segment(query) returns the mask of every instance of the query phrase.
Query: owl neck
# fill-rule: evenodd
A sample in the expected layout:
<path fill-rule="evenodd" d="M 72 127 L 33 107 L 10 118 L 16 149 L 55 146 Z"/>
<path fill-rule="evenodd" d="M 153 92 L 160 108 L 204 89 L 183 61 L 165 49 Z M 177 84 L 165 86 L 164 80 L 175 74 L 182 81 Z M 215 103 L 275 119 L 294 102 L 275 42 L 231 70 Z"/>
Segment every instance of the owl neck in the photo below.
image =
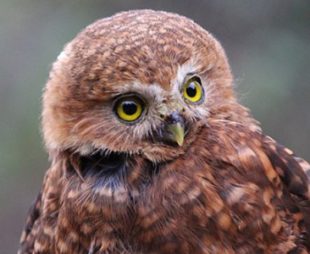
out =
<path fill-rule="evenodd" d="M 95 176 L 99 174 L 106 177 L 112 177 L 121 173 L 126 170 L 128 162 L 131 159 L 124 153 L 118 153 L 114 152 L 107 154 L 103 154 L 100 152 L 87 156 L 80 156 L 80 166 L 81 172 L 83 177 L 88 177 Z"/>
<path fill-rule="evenodd" d="M 99 151 L 91 155 L 84 156 L 76 154 L 71 154 L 67 157 L 67 161 L 69 164 L 68 168 L 71 174 L 77 174 L 81 179 L 83 181 L 87 179 L 96 179 L 96 185 L 109 185 L 113 186 L 124 185 L 128 187 L 133 186 L 144 186 L 151 182 L 154 175 L 156 175 L 159 171 L 160 165 L 152 163 L 152 162 L 138 155 L 130 155 L 126 153 L 113 152 L 105 153 Z"/>

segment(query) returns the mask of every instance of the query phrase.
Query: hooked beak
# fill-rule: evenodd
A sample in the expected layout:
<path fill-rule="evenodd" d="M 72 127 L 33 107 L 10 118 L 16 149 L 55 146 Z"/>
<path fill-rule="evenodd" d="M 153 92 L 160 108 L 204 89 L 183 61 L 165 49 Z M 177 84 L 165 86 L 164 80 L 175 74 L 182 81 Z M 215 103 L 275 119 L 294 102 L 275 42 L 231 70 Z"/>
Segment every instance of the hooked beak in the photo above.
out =
<path fill-rule="evenodd" d="M 180 146 L 182 146 L 184 141 L 184 127 L 181 123 L 177 122 L 178 123 L 170 124 L 167 127 L 167 129 L 170 133 L 170 140 L 175 142 Z"/>
<path fill-rule="evenodd" d="M 178 144 L 178 146 L 182 146 L 184 142 L 185 130 L 184 124 L 184 120 L 182 116 L 177 112 L 173 112 L 167 117 L 166 122 L 166 129 L 165 138 L 170 141 L 174 142 Z"/>

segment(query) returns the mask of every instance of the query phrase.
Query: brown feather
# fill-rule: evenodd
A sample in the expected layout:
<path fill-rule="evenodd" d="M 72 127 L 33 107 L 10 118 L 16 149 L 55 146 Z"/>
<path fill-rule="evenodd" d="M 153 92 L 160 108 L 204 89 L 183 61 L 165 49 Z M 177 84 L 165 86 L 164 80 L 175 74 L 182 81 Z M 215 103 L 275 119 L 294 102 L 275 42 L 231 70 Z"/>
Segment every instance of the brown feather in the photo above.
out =
<path fill-rule="evenodd" d="M 147 253 L 239 253 L 310 253 L 310 165 L 287 149 L 263 134 L 257 122 L 250 116 L 249 111 L 237 102 L 232 87 L 232 75 L 224 52 L 219 43 L 207 32 L 190 20 L 175 14 L 146 10 L 121 13 L 90 25 L 68 44 L 54 65 L 43 97 L 43 129 L 45 142 L 52 161 L 51 167 L 46 173 L 41 193 L 30 212 L 22 238 L 19 253 L 93 253 L 126 253 L 130 254 Z M 115 99 L 126 93 L 140 94 L 147 103 L 145 116 L 141 121 L 133 124 L 125 124 L 117 118 L 113 108 Z M 161 116 L 163 108 L 170 113 L 176 111 L 183 122 L 186 133 L 183 147 L 161 140 L 164 122 Z M 191 104 L 182 97 L 182 85 L 192 70 L 201 80 L 201 87 L 205 94 L 202 103 Z"/>

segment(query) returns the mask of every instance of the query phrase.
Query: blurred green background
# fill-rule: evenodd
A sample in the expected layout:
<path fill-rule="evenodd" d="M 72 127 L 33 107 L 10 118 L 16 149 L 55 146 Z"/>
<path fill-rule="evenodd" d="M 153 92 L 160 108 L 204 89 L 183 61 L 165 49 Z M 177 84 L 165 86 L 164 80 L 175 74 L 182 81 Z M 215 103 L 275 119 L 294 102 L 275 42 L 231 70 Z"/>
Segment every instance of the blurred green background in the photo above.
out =
<path fill-rule="evenodd" d="M 109 16 L 119 11 L 133 9 L 150 8 L 176 12 L 189 17 L 214 34 L 222 43 L 228 55 L 235 77 L 235 82 L 242 102 L 251 108 L 254 116 L 261 122 L 265 132 L 269 134 L 304 158 L 310 160 L 310 5 L 309 1 L 274 0 L 248 1 L 192 1 L 145 1 L 133 0 L 129 1 L 101 0 L 82 1 L 78 0 L 42 0 L 1 0 L 0 5 L 0 110 L 1 114 L 0 129 L 0 226 L 0 254 L 15 253 L 27 210 L 40 187 L 43 175 L 48 166 L 48 158 L 44 151 L 40 134 L 39 122 L 41 106 L 41 93 L 52 63 L 63 48 L 64 44 L 70 40 L 85 26 L 97 19 Z"/>

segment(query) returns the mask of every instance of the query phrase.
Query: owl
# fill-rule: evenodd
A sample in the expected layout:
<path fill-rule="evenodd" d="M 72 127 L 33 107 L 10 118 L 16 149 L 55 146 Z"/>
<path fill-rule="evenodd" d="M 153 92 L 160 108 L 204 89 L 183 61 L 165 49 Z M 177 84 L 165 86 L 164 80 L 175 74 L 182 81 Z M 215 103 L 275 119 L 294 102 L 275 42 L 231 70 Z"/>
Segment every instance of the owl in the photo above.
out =
<path fill-rule="evenodd" d="M 21 240 L 19 253 L 96 254 L 151 254 L 262 253 L 310 253 L 310 165 L 305 161 L 263 133 L 258 122 L 251 117 L 248 109 L 239 104 L 233 89 L 233 77 L 224 51 L 219 42 L 209 33 L 189 19 L 172 13 L 148 10 L 127 11 L 95 22 L 78 34 L 65 48 L 53 65 L 43 96 L 42 130 L 51 165 L 44 177 L 42 188 L 30 211 Z"/>

